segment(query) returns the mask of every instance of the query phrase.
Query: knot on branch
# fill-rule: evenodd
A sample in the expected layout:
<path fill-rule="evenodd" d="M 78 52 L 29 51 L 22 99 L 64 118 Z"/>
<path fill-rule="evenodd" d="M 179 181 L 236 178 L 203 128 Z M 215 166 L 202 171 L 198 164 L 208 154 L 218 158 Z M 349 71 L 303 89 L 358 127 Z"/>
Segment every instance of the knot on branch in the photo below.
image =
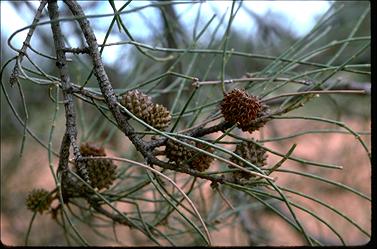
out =
<path fill-rule="evenodd" d="M 64 64 L 61 60 L 57 60 L 55 63 L 56 67 L 60 68 L 60 69 L 64 67 L 65 66 L 65 62 Z"/>

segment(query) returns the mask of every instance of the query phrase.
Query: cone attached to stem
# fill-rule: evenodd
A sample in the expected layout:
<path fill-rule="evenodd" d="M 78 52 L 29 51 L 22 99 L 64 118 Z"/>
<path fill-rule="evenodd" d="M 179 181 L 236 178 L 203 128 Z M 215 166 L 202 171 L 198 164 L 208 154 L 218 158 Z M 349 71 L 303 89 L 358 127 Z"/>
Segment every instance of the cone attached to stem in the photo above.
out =
<path fill-rule="evenodd" d="M 170 113 L 164 106 L 157 104 L 153 103 L 150 96 L 146 95 L 138 90 L 133 90 L 127 92 L 122 98 L 120 102 L 125 107 L 136 116 L 155 128 L 161 130 L 162 130 L 169 126 L 171 121 L 171 117 Z"/>
<path fill-rule="evenodd" d="M 180 165 L 187 161 L 187 165 L 191 168 L 202 172 L 208 169 L 213 161 L 213 157 L 197 151 L 181 144 L 170 139 L 168 139 L 166 144 L 165 153 L 168 158 L 172 161 L 179 165 Z M 214 151 L 212 147 L 208 147 L 205 145 L 200 143 L 185 139 L 180 140 L 197 147 L 198 148 L 205 150 L 211 153 Z"/>
<path fill-rule="evenodd" d="M 86 166 L 89 176 L 90 181 L 91 179 L 91 184 L 93 188 L 97 188 L 100 190 L 104 188 L 109 188 L 112 184 L 116 177 L 116 166 L 111 159 L 92 159 L 88 158 L 83 160 L 83 162 Z M 90 143 L 83 143 L 80 147 L 80 151 L 83 157 L 87 157 L 106 156 L 105 149 L 102 147 L 96 146 Z"/>
<path fill-rule="evenodd" d="M 264 126 L 265 123 L 270 119 L 264 116 L 267 116 L 269 112 L 269 107 L 265 104 L 261 102 L 257 96 L 251 95 L 244 91 L 240 89 L 234 89 L 225 95 L 220 105 L 221 113 L 223 114 L 225 121 L 226 121 L 232 124 L 237 124 L 238 127 L 244 131 L 252 132 Z"/>
<path fill-rule="evenodd" d="M 29 194 L 26 199 L 26 205 L 28 209 L 34 212 L 38 212 L 42 214 L 42 213 L 50 208 L 51 203 L 53 199 L 49 192 L 50 191 L 48 191 L 44 189 L 33 189 Z"/>
<path fill-rule="evenodd" d="M 266 165 L 267 156 L 266 151 L 265 149 L 252 142 L 243 142 L 239 144 L 238 143 L 234 152 L 234 153 L 240 156 L 251 163 L 252 164 L 260 168 Z M 243 180 L 247 180 L 251 178 L 253 176 L 252 175 L 246 172 L 241 170 L 238 170 L 233 172 L 233 176 L 235 180 L 239 181 L 243 179 Z M 232 156 L 229 160 L 243 167 L 248 168 L 250 169 L 251 167 L 242 161 Z M 234 168 L 233 166 L 229 165 L 230 168 Z"/>

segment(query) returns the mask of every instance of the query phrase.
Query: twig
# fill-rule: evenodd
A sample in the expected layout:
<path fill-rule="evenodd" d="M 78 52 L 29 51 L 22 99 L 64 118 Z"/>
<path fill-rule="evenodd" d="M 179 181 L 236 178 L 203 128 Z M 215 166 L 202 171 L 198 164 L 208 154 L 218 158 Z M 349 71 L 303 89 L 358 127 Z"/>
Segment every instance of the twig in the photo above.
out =
<path fill-rule="evenodd" d="M 221 85 L 223 94 L 227 93 L 226 92 L 224 81 L 226 60 L 226 56 L 227 48 L 229 40 L 229 35 L 231 27 L 232 22 L 235 16 L 235 14 L 233 15 L 234 8 L 235 4 L 235 0 L 234 2 L 233 0 L 230 13 L 229 18 L 228 24 L 224 35 L 224 41 L 222 57 L 221 74 L 220 73 L 221 81 Z M 241 3 L 236 11 L 236 14 L 241 6 Z"/>
<path fill-rule="evenodd" d="M 128 44 L 137 46 L 148 49 L 154 51 L 168 52 L 179 53 L 192 53 L 215 54 L 222 54 L 224 50 L 210 49 L 181 49 L 169 48 L 153 46 L 138 42 L 130 41 L 121 41 L 119 42 L 109 43 L 104 46 L 108 46 Z M 231 50 L 227 50 L 225 54 L 231 54 L 237 56 L 253 58 L 268 60 L 278 60 L 282 62 L 294 63 L 316 67 L 321 68 L 328 68 L 328 66 L 324 64 L 318 63 L 299 60 L 294 60 L 280 57 L 270 56 L 264 54 L 260 54 L 248 53 L 239 51 Z M 370 72 L 355 70 L 351 69 L 358 65 L 346 65 L 342 70 L 344 71 L 370 75 Z M 362 66 L 370 67 L 370 64 L 366 64 Z"/>
<path fill-rule="evenodd" d="M 21 49 L 19 51 L 18 59 L 21 64 L 24 54 L 25 54 L 28 47 L 31 39 L 36 27 L 37 22 L 38 23 L 41 16 L 43 10 L 47 2 L 46 0 L 42 0 L 39 7 L 38 8 L 33 21 L 32 25 L 29 30 L 29 31 Z M 10 77 L 10 78 L 9 82 L 12 87 L 18 80 L 19 70 L 18 64 L 16 63 Z"/>
<path fill-rule="evenodd" d="M 107 105 L 118 125 L 118 126 L 131 141 L 139 152 L 140 151 L 149 164 L 158 165 L 163 168 L 182 172 L 203 178 L 213 181 L 221 182 L 224 180 L 220 177 L 212 177 L 188 168 L 180 168 L 173 164 L 166 163 L 158 159 L 154 156 L 152 151 L 156 143 L 153 143 L 153 146 L 147 146 L 146 142 L 142 140 L 140 136 L 135 133 L 133 127 L 129 124 L 125 115 L 120 110 L 120 105 L 117 101 L 117 99 L 113 89 L 106 73 L 100 56 L 98 50 L 98 45 L 93 31 L 89 24 L 88 20 L 85 18 L 78 19 L 78 21 L 88 44 L 89 54 L 95 67 L 94 73 L 99 83 L 99 86 L 104 97 Z M 75 16 L 84 16 L 84 13 L 76 1 L 64 1 Z M 207 130 L 208 133 L 221 127 L 216 127 L 210 130 Z"/>
<path fill-rule="evenodd" d="M 84 47 L 80 48 L 64 48 L 63 51 L 67 53 L 71 53 L 78 54 L 82 53 L 83 54 L 88 54 L 89 52 L 89 48 L 87 47 Z"/>
<path fill-rule="evenodd" d="M 85 181 L 90 182 L 87 170 L 83 163 L 81 161 L 81 156 L 79 148 L 76 142 L 77 136 L 76 120 L 76 115 L 74 107 L 74 101 L 71 90 L 72 88 L 70 81 L 65 53 L 63 52 L 64 44 L 63 36 L 60 27 L 59 22 L 51 22 L 51 26 L 56 53 L 57 60 L 56 65 L 59 71 L 62 87 L 65 110 L 66 120 L 66 130 L 61 144 L 61 148 L 60 152 L 65 154 L 60 154 L 59 166 L 60 170 L 66 171 L 68 167 L 67 160 L 69 156 L 69 149 L 70 145 L 72 145 L 75 158 L 77 165 L 78 171 Z M 59 19 L 58 5 L 56 1 L 48 1 L 48 10 L 51 21 Z"/>
<path fill-rule="evenodd" d="M 181 188 L 171 179 L 157 170 L 147 165 L 131 160 L 125 158 L 113 157 L 91 157 L 92 159 L 99 158 L 97 159 L 104 158 L 118 161 L 122 161 L 130 163 L 134 165 L 136 165 L 148 170 L 152 171 L 153 173 L 157 174 L 165 179 L 171 183 L 174 187 L 178 189 L 178 191 L 182 194 L 193 209 L 197 217 L 200 221 L 206 233 L 208 240 L 210 246 L 212 244 L 211 239 L 211 237 L 206 225 L 200 214 L 191 200 Z"/>
<path fill-rule="evenodd" d="M 235 210 L 235 209 L 228 199 L 225 197 L 221 190 L 217 187 L 216 189 L 218 192 L 220 196 L 229 207 L 233 210 Z"/>
<path fill-rule="evenodd" d="M 313 120 L 328 123 L 336 125 L 345 129 L 354 135 L 356 139 L 360 142 L 361 145 L 364 149 L 368 155 L 368 156 L 371 161 L 371 153 L 368 148 L 364 141 L 361 139 L 360 134 L 356 133 L 354 130 L 344 123 L 339 121 L 328 119 L 319 117 L 315 117 L 297 116 L 289 116 L 279 117 L 277 116 L 273 118 L 280 119 L 296 119 Z"/>
<path fill-rule="evenodd" d="M 274 78 L 274 79 L 267 77 L 245 77 L 247 78 L 242 78 L 234 79 L 224 80 L 224 84 L 231 84 L 239 82 L 244 82 L 249 83 L 247 82 L 263 81 L 267 81 L 272 79 L 274 81 L 287 81 L 301 84 L 306 85 L 310 85 L 310 83 L 306 80 L 292 80 L 288 78 Z M 199 81 L 195 83 L 198 86 L 204 85 L 221 84 L 221 81 L 219 80 L 214 80 L 210 81 Z"/>
<path fill-rule="evenodd" d="M 128 123 L 125 116 L 120 111 L 115 93 L 105 70 L 98 50 L 98 46 L 95 35 L 83 11 L 80 5 L 75 1 L 70 1 L 64 0 L 65 4 L 67 5 L 74 16 L 79 16 L 84 17 L 77 20 L 82 30 L 88 45 L 89 53 L 93 63 L 94 67 L 94 73 L 99 83 L 100 89 L 104 97 L 105 101 L 116 121 L 119 126 L 125 134 L 125 135 L 129 137 L 139 152 L 140 151 L 146 151 L 142 149 L 144 145 L 139 136 L 135 135 L 132 127 Z"/>
<path fill-rule="evenodd" d="M 338 93 L 345 94 L 365 94 L 365 91 L 363 90 L 321 90 L 319 91 L 311 91 L 299 92 L 282 94 L 277 96 L 275 96 L 268 98 L 264 98 L 260 101 L 265 102 L 266 102 L 280 98 L 290 96 L 302 95 L 311 94 L 340 94 Z"/>
<path fill-rule="evenodd" d="M 369 82 L 356 82 L 352 81 L 354 82 L 344 82 L 330 88 L 332 90 L 358 90 L 356 89 L 364 90 L 366 94 L 370 95 L 371 93 L 371 83 Z M 325 87 L 327 86 L 325 85 L 324 85 Z"/>

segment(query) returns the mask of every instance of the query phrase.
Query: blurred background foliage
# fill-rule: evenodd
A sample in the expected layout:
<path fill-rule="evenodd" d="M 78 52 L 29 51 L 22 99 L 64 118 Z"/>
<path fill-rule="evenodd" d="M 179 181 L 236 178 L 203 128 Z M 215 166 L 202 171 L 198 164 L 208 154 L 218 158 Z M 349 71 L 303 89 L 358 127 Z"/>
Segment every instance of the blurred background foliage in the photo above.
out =
<path fill-rule="evenodd" d="M 157 62 L 139 51 L 137 46 L 131 44 L 121 45 L 122 49 L 111 55 L 113 63 L 106 63 L 105 67 L 113 86 L 121 91 L 127 90 L 170 71 L 195 77 L 201 80 L 220 80 L 222 61 L 222 53 L 193 53 L 186 50 L 188 47 L 200 50 L 222 50 L 224 43 L 224 30 L 228 22 L 228 16 L 218 13 L 211 23 L 211 29 L 206 29 L 201 37 L 197 39 L 201 31 L 211 21 L 211 16 L 202 16 L 199 10 L 193 26 L 186 26 L 173 5 L 163 5 L 158 8 L 159 23 L 151 23 L 148 17 L 140 15 L 146 23 L 150 24 L 151 37 L 139 37 L 137 33 L 133 34 L 136 42 L 148 44 L 151 49 L 145 49 L 146 53 L 162 58 L 174 55 L 176 59 Z M 227 47 L 235 51 L 262 56 L 245 56 L 233 55 L 227 60 L 225 79 L 235 79 L 245 77 L 246 73 L 261 73 L 272 61 L 269 57 L 276 58 L 303 37 L 297 36 L 287 25 L 283 16 L 276 12 L 269 12 L 264 15 L 258 15 L 250 9 L 244 8 L 255 22 L 248 33 L 231 29 Z M 24 225 L 17 224 L 12 219 L 25 210 L 21 203 L 23 198 L 7 194 L 15 185 L 14 181 L 25 161 L 19 154 L 24 129 L 11 111 L 2 91 L 1 96 L 1 141 L 2 151 L 6 156 L 1 159 L 2 179 L 1 209 L 2 215 L 7 217 L 14 228 L 12 234 L 15 243 L 22 243 L 24 232 Z M 339 120 L 354 120 L 362 124 L 364 130 L 369 130 L 371 106 L 370 96 L 346 95 L 323 95 L 309 102 L 302 108 L 290 113 L 295 115 L 306 114 Z M 369 5 L 369 1 L 335 1 L 332 6 L 332 10 L 340 8 L 316 33 L 307 39 L 308 46 L 304 46 L 294 58 L 299 58 L 317 49 L 347 38 Z M 100 115 L 97 109 L 78 100 L 77 106 L 80 141 L 101 141 L 110 150 L 117 151 L 123 156 L 135 157 L 136 153 L 132 147 L 122 145 L 124 138 L 119 131 Z M 21 80 L 28 112 L 28 126 L 42 141 L 48 141 L 49 132 L 54 105 L 50 102 L 48 89 L 31 83 L 25 80 Z M 173 114 L 177 114 L 183 107 L 193 90 L 191 80 L 169 75 L 140 88 L 154 97 L 155 102 L 160 103 L 170 108 L 174 107 Z M 87 80 L 91 70 L 91 63 L 88 57 L 79 55 L 72 55 L 69 65 L 71 80 L 77 84 L 82 84 Z M 32 42 L 37 50 L 50 55 L 55 55 L 49 24 L 36 29 Z M 222 98 L 222 93 L 219 85 L 202 86 L 200 93 L 195 95 L 188 109 Z M 370 84 L 370 74 L 358 74 L 342 71 L 332 76 L 327 82 L 332 83 L 336 81 L 343 83 Z M 253 219 L 253 225 L 258 227 L 258 235 L 249 239 L 246 232 L 240 240 L 245 244 L 268 243 L 275 235 L 267 232 L 260 219 Z M 62 31 L 68 36 L 67 45 L 72 42 L 79 47 L 84 46 L 85 42 L 77 24 L 73 22 L 65 22 Z M 19 113 L 23 114 L 23 107 L 19 92 L 7 84 L 11 67 L 8 67 L 3 76 L 4 84 L 15 108 Z M 307 61 L 326 64 L 344 43 L 327 48 Z M 346 49 L 331 64 L 338 65 L 348 60 L 365 40 L 350 42 Z M 7 45 L 7 36 L 1 31 L 1 65 L 15 54 Z M 48 244 L 60 244 L 59 232 L 54 229 L 42 234 L 38 240 Z M 34 56 L 35 62 L 52 75 L 58 75 L 55 64 L 42 57 Z M 370 36 L 370 11 L 354 35 L 355 37 Z M 27 1 L 11 1 L 12 6 L 20 12 L 27 10 L 32 14 L 36 9 Z M 101 1 L 80 2 L 85 10 L 89 10 L 93 13 L 101 13 Z M 107 33 L 109 26 L 102 23 L 102 18 L 90 19 L 96 33 Z M 370 47 L 353 60 L 351 64 L 370 64 Z M 288 77 L 313 69 L 312 66 L 300 65 L 279 77 Z M 59 109 L 56 134 L 63 134 L 65 120 L 63 108 Z M 119 32 L 119 25 L 115 22 L 110 34 L 122 40 L 131 40 L 124 31 Z M 269 124 L 273 137 L 285 136 L 279 121 Z M 22 179 L 23 187 L 16 189 L 21 192 L 33 186 L 33 178 L 37 175 L 32 174 L 29 179 Z M 27 134 L 24 152 L 25 156 L 33 150 L 34 141 Z M 98 89 L 94 76 L 91 76 L 86 86 Z M 298 87 L 290 85 L 278 90 L 288 92 L 296 91 Z M 183 120 L 178 128 L 182 129 L 190 124 L 191 117 Z M 61 4 L 61 16 L 69 16 L 68 9 Z M 252 216 L 265 216 L 261 209 L 256 208 Z M 53 142 L 56 152 L 61 138 L 57 135 Z M 356 244 L 365 241 L 365 237 L 359 237 L 350 242 Z M 46 219 L 36 225 L 41 230 L 44 224 L 50 224 Z M 276 142 L 276 146 L 284 149 L 285 142 Z M 181 90 L 181 98 L 176 99 L 177 89 Z M 136 235 L 134 243 L 138 244 L 142 240 Z M 127 15 L 122 17 L 127 28 Z M 47 18 L 47 12 L 43 12 L 42 19 Z M 31 68 L 30 64 L 24 60 L 25 65 Z M 268 71 L 261 76 L 269 77 Z M 47 168 L 47 163 L 38 166 Z M 334 152 L 333 157 L 343 157 L 338 155 Z M 244 88 L 244 82 L 237 85 Z M 337 244 L 333 240 L 327 244 Z M 260 93 L 257 87 L 254 94 Z M 303 123 L 306 128 L 311 124 Z M 307 80 L 312 80 L 311 76 L 307 76 Z M 227 90 L 234 87 L 227 85 Z M 204 2 L 193 5 L 208 4 Z M 119 148 L 126 149 L 120 153 Z M 326 241 L 326 236 L 321 240 Z"/>
<path fill-rule="evenodd" d="M 140 83 L 170 70 L 179 73 L 187 73 L 203 80 L 208 79 L 218 79 L 221 66 L 221 55 L 196 54 L 192 53 L 185 54 L 179 61 L 156 62 L 140 53 L 135 46 L 125 45 L 126 49 L 122 50 L 117 54 L 112 54 L 114 63 L 105 65 L 114 88 L 130 87 L 134 84 Z M 246 53 L 270 56 L 278 56 L 298 39 L 284 21 L 284 17 L 275 12 L 268 12 L 265 16 L 261 16 L 244 7 L 255 22 L 253 28 L 256 32 L 243 33 L 235 31 L 231 31 L 228 47 Z M 147 40 L 139 40 L 137 41 L 155 46 L 184 49 L 189 46 L 205 49 L 220 49 L 223 38 L 221 31 L 211 33 L 207 30 L 199 41 L 195 41 L 192 36 L 193 28 L 182 25 L 173 5 L 166 5 L 160 8 L 160 27 L 150 26 L 154 36 Z M 334 2 L 334 6 L 345 5 L 322 29 L 329 28 L 323 36 L 313 44 L 302 50 L 300 54 L 305 54 L 332 42 L 346 39 L 360 16 L 368 5 L 368 1 L 354 2 L 340 2 Z M 267 59 L 232 56 L 227 64 L 226 79 L 241 78 L 247 72 L 258 72 L 267 66 L 272 61 Z M 338 98 L 331 96 L 339 102 L 335 111 L 342 111 L 349 114 L 369 116 L 370 110 L 363 100 L 358 97 L 342 96 L 344 102 Z M 1 123 L 2 130 L 7 130 L 3 135 L 3 139 L 16 139 L 23 128 L 15 119 L 2 98 L 2 111 L 3 119 Z M 81 56 L 81 58 L 74 57 L 70 67 L 71 79 L 78 84 L 84 81 L 90 70 L 87 58 Z M 36 44 L 36 49 L 47 54 L 54 54 L 53 46 L 45 45 L 50 43 L 51 34 L 48 26 L 44 25 L 37 29 L 35 36 L 32 40 L 32 44 Z M 48 95 L 45 90 L 33 91 L 33 96 L 26 99 L 31 113 L 43 107 L 47 108 L 44 101 Z M 65 34 L 70 34 L 69 39 L 79 40 L 79 47 L 84 45 L 84 41 L 78 26 L 70 22 L 63 25 Z M 339 44 L 323 51 L 318 55 L 310 59 L 311 62 L 329 61 L 342 44 Z M 332 78 L 342 77 L 342 81 L 370 82 L 370 75 L 350 74 L 342 72 Z M 357 49 L 361 42 L 356 41 L 349 44 L 346 52 L 341 54 L 332 64 L 337 65 L 344 60 Z M 370 15 L 369 13 L 354 36 L 366 36 L 370 34 Z M 2 63 L 13 55 L 6 45 L 8 39 L 2 31 L 1 35 Z M 42 57 L 36 57 L 36 62 L 47 72 L 57 72 L 54 65 Z M 367 64 L 370 60 L 370 49 L 368 49 L 354 60 L 352 64 Z M 25 4 L 31 12 L 35 9 L 29 2 L 16 2 L 11 3 L 17 11 L 24 11 Z M 177 78 L 167 77 L 154 87 L 154 91 L 160 91 Z M 100 10 L 101 2 L 91 1 L 82 4 L 86 8 L 91 9 L 95 12 Z M 101 19 L 92 19 L 95 30 L 107 31 L 106 25 L 98 25 Z M 174 98 L 168 95 L 164 95 L 156 101 L 168 105 Z M 210 17 L 199 16 L 197 34 Z M 227 21 L 223 19 L 224 13 L 218 13 L 216 21 L 222 25 L 226 25 Z M 116 24 L 111 33 L 116 36 L 127 37 L 124 33 L 120 34 Z M 42 119 L 37 119 L 42 130 L 49 124 Z M 24 84 L 24 90 L 28 91 L 37 86 L 31 84 Z M 68 10 L 62 5 L 62 16 L 68 16 Z M 157 56 L 168 56 L 170 52 L 156 52 Z M 93 76 L 87 85 L 96 87 Z M 305 66 L 299 66 L 296 71 L 301 72 L 306 69 Z M 9 92 L 14 98 L 17 94 L 17 90 Z M 4 78 L 9 78 L 9 71 L 5 71 Z M 17 110 L 21 103 L 15 102 Z M 343 105 L 351 100 L 353 104 L 345 105 Z M 122 70 L 126 63 L 128 70 Z M 222 94 L 216 86 L 217 93 Z M 47 17 L 45 12 L 42 17 Z M 195 65 L 193 69 L 190 63 Z M 208 71 L 208 65 L 212 67 Z M 187 89 L 191 86 L 187 83 Z M 188 94 L 187 90 L 182 94 Z M 218 58 L 213 61 L 214 56 Z"/>

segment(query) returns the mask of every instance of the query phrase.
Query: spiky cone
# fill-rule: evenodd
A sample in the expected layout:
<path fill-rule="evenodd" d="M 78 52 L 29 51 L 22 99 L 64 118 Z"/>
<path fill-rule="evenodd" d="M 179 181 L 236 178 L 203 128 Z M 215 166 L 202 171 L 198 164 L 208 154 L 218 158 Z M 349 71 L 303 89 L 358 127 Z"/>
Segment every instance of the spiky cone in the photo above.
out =
<path fill-rule="evenodd" d="M 144 94 L 138 90 L 131 90 L 124 94 L 120 103 L 124 106 L 131 112 L 139 118 L 143 119 L 148 116 L 153 106 L 153 104 L 150 96 Z"/>
<path fill-rule="evenodd" d="M 238 143 L 234 152 L 234 153 L 240 156 L 254 165 L 260 168 L 266 165 L 266 164 L 267 157 L 266 150 L 252 142 L 243 142 L 239 144 Z M 253 175 L 244 171 L 240 170 L 238 170 L 233 172 L 233 179 L 239 182 L 243 180 L 247 180 L 251 178 Z M 232 156 L 229 160 L 243 167 L 248 169 L 253 170 L 252 168 L 242 161 Z M 229 165 L 230 168 L 234 168 L 233 166 Z"/>
<path fill-rule="evenodd" d="M 91 186 L 100 190 L 104 188 L 109 188 L 112 184 L 116 177 L 116 166 L 111 159 L 92 159 L 89 157 L 103 156 L 107 156 L 104 148 L 89 143 L 85 143 L 80 146 L 80 151 L 82 155 L 89 158 L 83 160 L 83 165 L 84 163 L 88 172 L 89 178 L 91 182 Z"/>
<path fill-rule="evenodd" d="M 167 158 L 179 165 L 184 161 L 188 160 L 192 157 L 192 153 L 191 149 L 181 144 L 170 139 L 168 139 L 166 143 L 165 154 Z M 185 139 L 181 139 L 182 142 L 185 142 L 192 145 L 196 145 L 193 141 Z"/>
<path fill-rule="evenodd" d="M 116 165 L 109 159 L 87 159 L 86 163 L 90 180 L 91 180 L 91 184 L 93 188 L 97 188 L 100 190 L 102 189 L 106 189 L 110 187 L 116 178 Z"/>
<path fill-rule="evenodd" d="M 91 159 L 90 157 L 106 156 L 105 149 L 101 146 L 97 146 L 92 143 L 84 143 L 80 145 L 80 152 L 83 157 L 88 157 L 80 162 L 87 170 L 89 179 L 93 188 L 97 188 L 99 190 L 110 187 L 116 178 L 116 166 L 111 159 Z M 62 177 L 62 188 L 63 196 L 66 201 L 72 197 L 83 197 L 88 194 L 92 192 L 87 186 L 74 176 L 65 173 Z M 77 164 L 76 169 L 77 171 Z"/>
<path fill-rule="evenodd" d="M 162 130 L 169 126 L 171 121 L 171 116 L 169 111 L 163 106 L 158 104 L 154 104 L 150 113 L 149 112 L 149 116 L 146 117 L 146 122 L 151 125 L 157 129 Z"/>
<path fill-rule="evenodd" d="M 136 116 L 157 129 L 163 130 L 170 125 L 171 120 L 171 116 L 169 111 L 163 106 L 152 102 L 151 97 L 137 90 L 132 90 L 123 95 L 122 99 L 120 103 Z"/>
<path fill-rule="evenodd" d="M 202 172 L 209 168 L 213 158 L 203 153 L 201 153 L 193 149 L 187 147 L 181 144 L 170 139 L 168 139 L 166 144 L 165 153 L 168 159 L 174 162 L 178 165 L 182 165 L 186 160 L 188 166 L 192 169 L 194 169 Z M 182 141 L 195 146 L 203 150 L 206 146 L 200 143 L 196 143 L 190 140 L 184 139 L 180 139 Z M 204 150 L 213 153 L 213 148 L 209 147 Z"/>
<path fill-rule="evenodd" d="M 269 106 L 263 103 L 261 103 L 261 111 L 260 111 L 255 119 L 249 122 L 247 126 L 241 127 L 240 125 L 240 127 L 243 131 L 247 131 L 251 133 L 254 131 L 258 130 L 264 126 L 271 118 L 268 115 L 270 114 L 270 110 Z"/>
<path fill-rule="evenodd" d="M 38 212 L 42 214 L 44 210 L 45 211 L 49 209 L 52 201 L 52 197 L 48 191 L 44 189 L 33 189 L 28 195 L 26 199 L 26 205 L 28 209 L 34 212 Z"/>
<path fill-rule="evenodd" d="M 190 163 L 191 167 L 201 172 L 202 172 L 208 169 L 214 159 L 214 158 L 205 154 L 200 152 L 194 151 L 194 157 L 192 161 Z M 206 145 L 200 143 L 196 143 L 196 147 L 203 149 L 212 154 L 214 151 L 215 150 L 211 147 L 207 147 Z"/>
<path fill-rule="evenodd" d="M 106 156 L 105 150 L 104 148 L 100 146 L 96 146 L 95 144 L 91 143 L 84 143 L 80 145 L 80 151 L 81 155 L 85 157 L 90 156 Z"/>
<path fill-rule="evenodd" d="M 257 96 L 250 95 L 243 90 L 235 88 L 230 93 L 226 93 L 220 105 L 220 109 L 223 116 L 226 121 L 232 124 L 237 124 L 238 127 L 244 131 L 252 132 L 258 129 L 264 125 L 267 120 L 257 120 L 261 117 L 268 113 L 268 106 L 262 103 Z"/>

